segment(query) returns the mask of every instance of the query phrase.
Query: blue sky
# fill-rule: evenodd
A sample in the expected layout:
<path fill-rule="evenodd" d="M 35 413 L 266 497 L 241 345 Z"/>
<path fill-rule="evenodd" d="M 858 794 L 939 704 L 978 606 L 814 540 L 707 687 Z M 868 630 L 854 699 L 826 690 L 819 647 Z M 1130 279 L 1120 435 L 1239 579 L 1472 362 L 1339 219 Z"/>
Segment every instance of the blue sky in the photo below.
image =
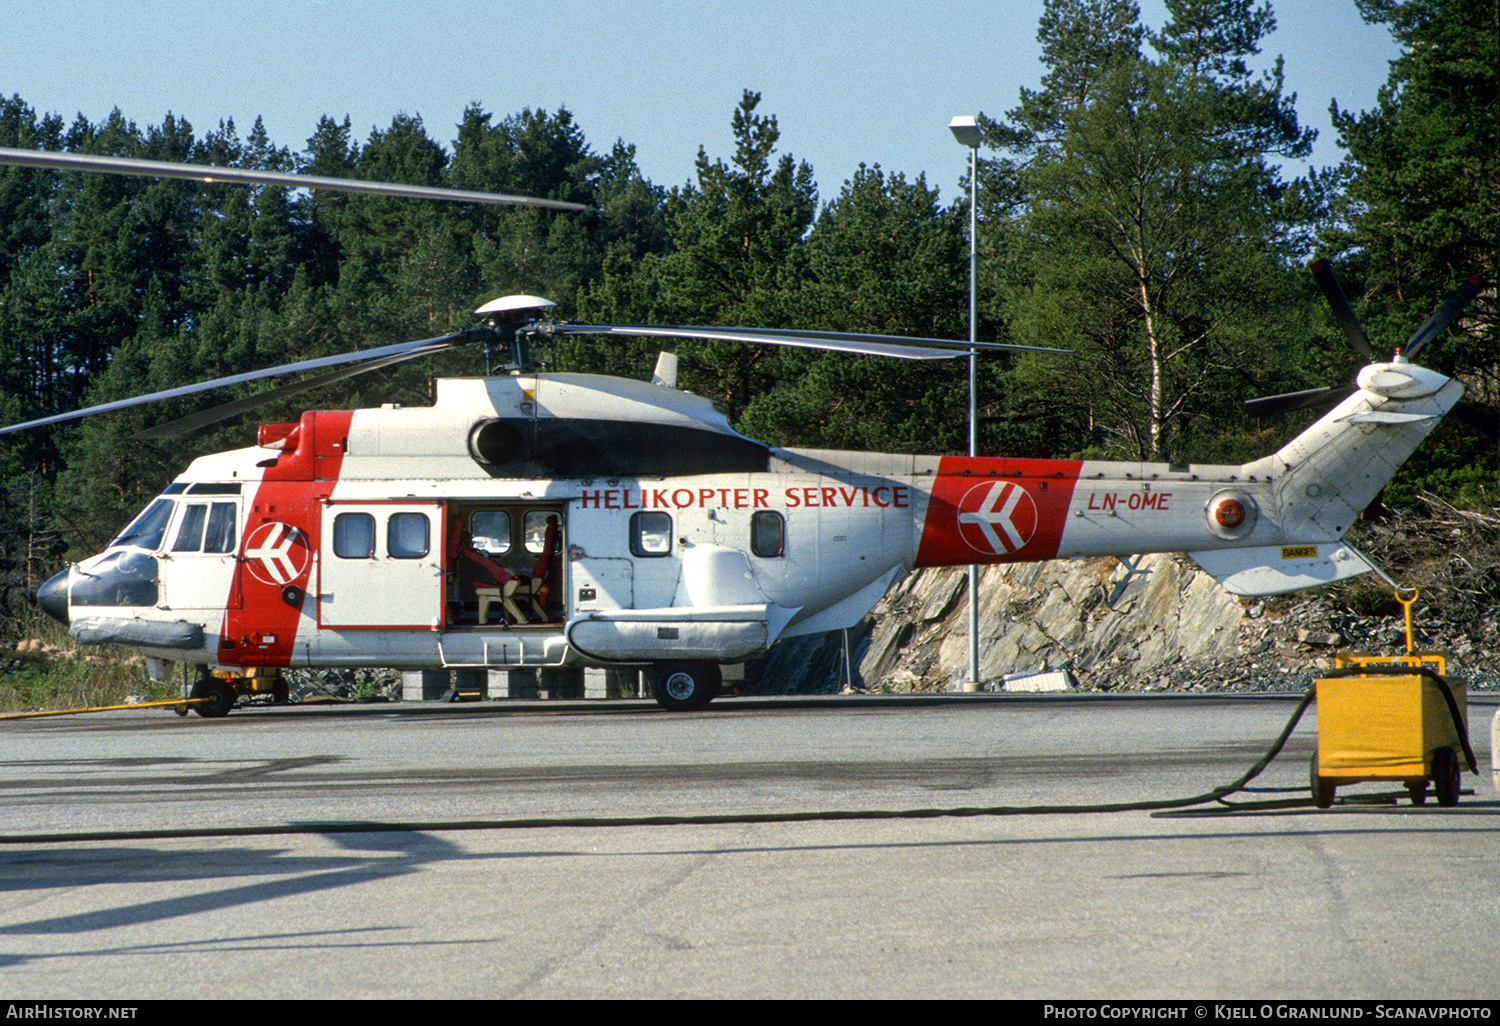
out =
<path fill-rule="evenodd" d="M 432 0 L 424 4 L 378 0 L 141 0 L 128 4 L 74 0 L 0 0 L 6 39 L 0 50 L 0 92 L 19 95 L 37 111 L 100 120 L 115 106 L 141 126 L 158 123 L 169 110 L 189 120 L 200 135 L 231 116 L 242 137 L 260 114 L 274 142 L 300 151 L 322 114 L 349 118 L 361 140 L 400 112 L 421 115 L 431 136 L 446 144 L 470 101 L 501 117 L 524 108 L 569 109 L 595 151 L 607 151 L 617 138 L 633 144 L 646 177 L 668 187 L 689 181 L 700 145 L 713 157 L 731 157 L 730 115 L 746 87 L 763 93 L 760 111 L 778 117 L 782 150 L 811 163 L 826 201 L 862 162 L 927 180 L 951 200 L 968 160 L 945 126 L 957 114 L 1004 114 L 1041 75 L 1035 31 L 1043 0 L 937 0 L 923 5 L 865 0 L 697 0 L 490 0 Z M 1342 157 L 1326 117 L 1331 99 L 1353 110 L 1370 108 L 1397 52 L 1385 27 L 1364 25 L 1351 0 L 1284 0 L 1276 5 L 1279 27 L 1263 49 L 1266 66 L 1280 54 L 1303 122 L 1321 131 L 1313 163 L 1330 166 Z M 1165 20 L 1160 0 L 1142 0 L 1143 21 L 1156 28 Z"/>

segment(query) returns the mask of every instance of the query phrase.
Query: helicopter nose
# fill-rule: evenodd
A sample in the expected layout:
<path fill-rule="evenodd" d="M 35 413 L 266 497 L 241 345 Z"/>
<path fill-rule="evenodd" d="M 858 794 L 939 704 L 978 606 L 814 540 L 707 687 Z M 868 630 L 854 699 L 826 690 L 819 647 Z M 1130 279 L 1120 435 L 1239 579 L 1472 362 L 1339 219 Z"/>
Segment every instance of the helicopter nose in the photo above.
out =
<path fill-rule="evenodd" d="M 43 611 L 56 620 L 66 625 L 70 622 L 69 613 L 69 593 L 68 582 L 69 572 L 66 568 L 49 579 L 39 587 L 36 593 L 37 604 Z"/>

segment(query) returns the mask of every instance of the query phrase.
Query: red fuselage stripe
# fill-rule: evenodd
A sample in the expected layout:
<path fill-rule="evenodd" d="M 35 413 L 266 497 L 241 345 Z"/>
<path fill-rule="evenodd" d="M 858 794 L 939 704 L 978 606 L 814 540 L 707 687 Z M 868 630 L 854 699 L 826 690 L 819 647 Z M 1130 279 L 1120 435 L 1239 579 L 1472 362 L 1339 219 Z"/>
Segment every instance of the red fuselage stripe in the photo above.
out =
<path fill-rule="evenodd" d="M 307 593 L 320 543 L 319 501 L 327 498 L 337 482 L 353 415 L 351 411 L 304 413 L 293 452 L 267 453 L 275 462 L 264 468 L 264 475 L 245 512 L 245 525 L 235 580 L 243 599 L 239 607 L 227 609 L 219 642 L 219 663 L 234 666 L 287 666 L 290 662 L 301 617 L 302 597 Z"/>
<path fill-rule="evenodd" d="M 926 514 L 916 560 L 916 566 L 964 565 L 1044 560 L 1056 557 L 1067 521 L 1069 507 L 1082 462 L 1076 461 L 1028 460 L 944 457 L 940 462 Z"/>

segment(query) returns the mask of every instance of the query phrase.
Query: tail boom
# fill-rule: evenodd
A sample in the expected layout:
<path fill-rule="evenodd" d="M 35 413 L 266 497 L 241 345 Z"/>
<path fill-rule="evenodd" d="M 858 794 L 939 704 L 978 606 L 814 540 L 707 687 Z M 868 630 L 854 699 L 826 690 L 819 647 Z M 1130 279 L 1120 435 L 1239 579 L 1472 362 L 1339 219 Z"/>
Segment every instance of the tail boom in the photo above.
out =
<path fill-rule="evenodd" d="M 1341 537 L 1462 394 L 1462 385 L 1434 372 L 1399 361 L 1365 368 L 1356 392 L 1275 454 L 1245 465 L 1179 465 L 1111 462 L 941 458 L 930 484 L 930 498 L 919 522 L 915 566 L 1006 563 L 1155 552 L 1185 552 L 1230 591 L 1241 594 L 1268 594 L 1310 587 L 1375 569 Z"/>

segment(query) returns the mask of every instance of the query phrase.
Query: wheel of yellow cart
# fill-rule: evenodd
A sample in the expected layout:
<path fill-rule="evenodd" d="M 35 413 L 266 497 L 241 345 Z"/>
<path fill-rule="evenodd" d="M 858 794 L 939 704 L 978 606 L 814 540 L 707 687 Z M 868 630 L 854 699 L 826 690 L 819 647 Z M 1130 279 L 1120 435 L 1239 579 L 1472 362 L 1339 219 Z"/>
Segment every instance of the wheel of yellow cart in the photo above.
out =
<path fill-rule="evenodd" d="M 236 702 L 236 694 L 233 685 L 226 681 L 212 676 L 203 676 L 196 681 L 192 689 L 190 697 L 196 699 L 205 698 L 211 700 L 194 704 L 193 709 L 198 715 L 208 718 L 219 718 L 227 715 Z"/>
<path fill-rule="evenodd" d="M 1427 788 L 1425 780 L 1419 782 L 1409 783 L 1406 785 L 1413 805 L 1419 806 L 1425 804 Z"/>
<path fill-rule="evenodd" d="M 1451 748 L 1443 747 L 1435 750 L 1432 759 L 1433 784 L 1438 804 L 1445 807 L 1451 807 L 1458 803 L 1461 787 L 1461 768 L 1456 754 Z"/>
<path fill-rule="evenodd" d="M 1319 764 L 1316 750 L 1312 756 L 1310 766 L 1310 790 L 1314 804 L 1319 808 L 1330 808 L 1333 803 L 1336 785 L 1319 775 Z"/>

